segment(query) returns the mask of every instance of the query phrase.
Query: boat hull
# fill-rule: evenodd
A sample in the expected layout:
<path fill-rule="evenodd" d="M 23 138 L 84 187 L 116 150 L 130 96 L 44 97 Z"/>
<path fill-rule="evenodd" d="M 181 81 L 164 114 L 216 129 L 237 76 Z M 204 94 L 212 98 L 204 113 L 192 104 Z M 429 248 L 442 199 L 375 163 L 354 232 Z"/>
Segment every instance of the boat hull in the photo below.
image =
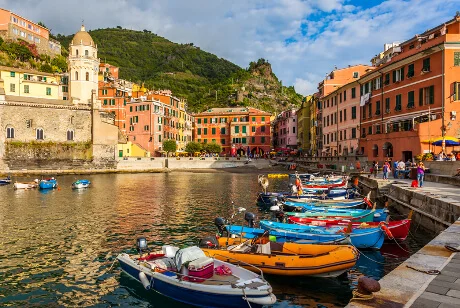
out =
<path fill-rule="evenodd" d="M 57 185 L 57 181 L 53 180 L 41 180 L 39 184 L 39 188 L 40 190 L 53 189 L 57 188 L 58 184 Z"/>
<path fill-rule="evenodd" d="M 30 189 L 37 188 L 37 183 L 21 183 L 17 182 L 15 183 L 14 184 L 14 189 Z"/>

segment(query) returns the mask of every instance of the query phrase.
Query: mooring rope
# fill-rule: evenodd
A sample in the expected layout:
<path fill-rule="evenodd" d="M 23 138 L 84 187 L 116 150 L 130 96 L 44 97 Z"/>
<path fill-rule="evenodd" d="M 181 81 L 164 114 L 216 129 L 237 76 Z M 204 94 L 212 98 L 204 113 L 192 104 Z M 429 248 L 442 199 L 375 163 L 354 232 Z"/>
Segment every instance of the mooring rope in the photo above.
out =
<path fill-rule="evenodd" d="M 374 297 L 373 293 L 369 294 L 364 294 L 360 293 L 357 289 L 354 289 L 352 292 L 353 296 L 350 300 L 350 302 L 354 300 L 369 300 L 374 298 Z"/>
<path fill-rule="evenodd" d="M 406 265 L 406 267 L 414 270 L 420 272 L 431 275 L 438 275 L 442 273 L 438 270 L 424 270 L 418 269 L 408 265 Z"/>

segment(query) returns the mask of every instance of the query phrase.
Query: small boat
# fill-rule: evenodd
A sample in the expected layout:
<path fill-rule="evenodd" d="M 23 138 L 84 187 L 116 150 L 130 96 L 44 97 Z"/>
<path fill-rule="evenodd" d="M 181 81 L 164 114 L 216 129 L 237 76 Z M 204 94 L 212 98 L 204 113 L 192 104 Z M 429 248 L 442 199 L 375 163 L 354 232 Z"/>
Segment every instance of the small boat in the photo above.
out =
<path fill-rule="evenodd" d="M 38 186 L 38 179 L 34 180 L 36 181 L 30 182 L 15 182 L 14 185 L 13 184 L 15 190 L 22 189 L 30 189 L 37 188 Z"/>
<path fill-rule="evenodd" d="M 269 241 L 265 235 L 260 238 L 255 238 L 251 240 L 244 240 L 240 238 L 225 238 L 207 237 L 200 241 L 200 247 L 206 254 L 217 259 L 231 263 L 238 264 L 242 262 L 253 265 L 262 270 L 266 274 L 292 276 L 337 277 L 355 265 L 359 254 L 357 250 L 350 246 L 340 245 L 320 245 L 289 243 L 280 243 Z M 243 266 L 249 270 L 253 270 L 252 266 Z"/>
<path fill-rule="evenodd" d="M 265 305 L 273 305 L 276 301 L 276 297 L 272 292 L 272 288 L 264 278 L 262 272 L 255 273 L 239 266 L 208 257 L 201 249 L 195 246 L 181 249 L 171 246 L 163 246 L 162 251 L 150 253 L 145 238 L 139 238 L 137 244 L 139 255 L 130 255 L 126 253 L 121 253 L 117 257 L 123 271 L 131 277 L 142 284 L 146 290 L 152 290 L 180 302 L 200 307 L 261 307 Z"/>
<path fill-rule="evenodd" d="M 313 210 L 301 213 L 297 212 L 285 212 L 285 216 L 291 216 L 305 218 L 321 218 L 338 219 L 342 220 L 347 219 L 356 222 L 370 222 L 375 221 L 377 222 L 386 221 L 388 216 L 388 209 L 379 209 L 363 210 L 357 209 L 353 210 L 343 209 L 319 209 L 314 211 Z"/>
<path fill-rule="evenodd" d="M 11 179 L 10 176 L 7 176 L 7 178 L 1 179 L 0 180 L 0 186 L 7 185 L 11 183 Z"/>
<path fill-rule="evenodd" d="M 290 175 L 286 174 L 268 174 L 267 177 L 270 178 L 282 178 L 287 177 Z"/>
<path fill-rule="evenodd" d="M 342 180 L 339 182 L 330 183 L 318 184 L 314 184 L 316 183 L 310 184 L 302 184 L 303 189 L 304 188 L 311 189 L 320 189 L 339 188 L 343 188 L 347 186 L 347 180 Z"/>
<path fill-rule="evenodd" d="M 88 188 L 90 186 L 91 182 L 89 180 L 81 179 L 83 180 L 78 180 L 72 183 L 72 189 L 79 189 Z"/>
<path fill-rule="evenodd" d="M 39 182 L 39 189 L 43 190 L 48 189 L 53 189 L 58 187 L 58 185 L 56 180 L 53 176 L 52 178 L 44 179 Z"/>
<path fill-rule="evenodd" d="M 317 208 L 327 208 L 334 209 L 332 208 L 343 209 L 347 209 L 363 207 L 372 207 L 372 203 L 366 199 L 338 200 L 313 200 L 299 199 L 297 200 L 292 198 L 288 198 L 287 201 L 283 202 L 283 207 L 286 211 L 286 208 L 297 208 L 296 212 L 297 211 L 314 210 Z M 332 202 L 321 202 L 323 201 L 334 201 Z"/>
<path fill-rule="evenodd" d="M 265 230 L 277 232 L 290 232 L 284 236 L 289 240 L 290 235 L 297 233 L 296 238 L 302 235 L 305 235 L 305 239 L 309 240 L 311 236 L 315 237 L 318 233 L 324 237 L 330 236 L 332 238 L 339 234 L 346 234 L 351 244 L 358 248 L 363 248 L 380 249 L 384 242 L 385 232 L 387 232 L 389 236 L 391 236 L 391 232 L 381 224 L 376 227 L 365 227 L 365 226 L 354 228 L 350 228 L 343 226 L 330 227 L 328 228 L 320 226 L 302 225 L 289 224 L 262 220 L 260 223 L 260 227 Z"/>

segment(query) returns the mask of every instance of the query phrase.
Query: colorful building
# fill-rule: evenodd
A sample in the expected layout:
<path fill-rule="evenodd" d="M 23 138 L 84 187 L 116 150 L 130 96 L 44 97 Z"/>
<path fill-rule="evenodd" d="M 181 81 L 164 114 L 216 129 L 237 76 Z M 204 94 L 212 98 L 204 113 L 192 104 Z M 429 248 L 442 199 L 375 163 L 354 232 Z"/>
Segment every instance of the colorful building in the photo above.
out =
<path fill-rule="evenodd" d="M 248 153 L 262 155 L 270 152 L 271 141 L 270 134 L 270 113 L 265 112 L 251 107 L 229 107 L 227 108 L 213 108 L 201 113 L 194 115 L 195 123 L 194 141 L 201 143 L 208 143 L 215 142 L 221 145 L 223 150 L 222 154 L 235 156 L 236 155 L 247 155 Z"/>
<path fill-rule="evenodd" d="M 49 37 L 49 29 L 7 10 L 0 8 L 0 36 L 6 39 L 18 40 L 19 39 L 23 40 L 31 44 L 35 44 L 39 53 L 44 53 L 52 56 L 61 54 L 61 46 L 59 42 Z"/>
<path fill-rule="evenodd" d="M 67 80 L 58 74 L 53 74 L 41 72 L 33 70 L 0 66 L 0 87 L 5 89 L 5 95 L 11 95 L 23 97 L 67 100 L 67 95 L 68 91 Z"/>
<path fill-rule="evenodd" d="M 323 149 L 327 154 L 343 156 L 354 154 L 358 146 L 359 134 L 359 126 L 360 122 L 359 113 L 360 96 L 359 93 L 360 85 L 358 81 L 353 81 L 338 88 L 334 91 L 323 97 L 323 102 L 327 102 L 322 110 L 323 122 Z"/>
<path fill-rule="evenodd" d="M 429 152 L 440 152 L 444 147 L 435 147 L 428 141 L 439 137 L 441 141 L 447 137 L 460 137 L 460 124 L 455 117 L 458 111 L 460 72 L 460 14 L 458 14 L 453 19 L 412 38 L 398 45 L 391 47 L 391 51 L 386 56 L 373 61 L 378 65 L 373 71 L 366 74 L 360 79 L 361 89 L 361 135 L 359 146 L 362 153 L 371 159 L 380 160 L 390 157 L 396 159 L 411 159 L 418 154 Z"/>
<path fill-rule="evenodd" d="M 297 126 L 298 128 L 297 133 L 298 147 L 299 151 L 303 153 L 310 154 L 310 149 L 311 151 L 310 144 L 311 134 L 310 130 L 311 120 L 310 108 L 309 104 L 312 99 L 312 95 L 303 98 L 300 108 L 297 111 Z"/>
<path fill-rule="evenodd" d="M 297 110 L 292 109 L 285 111 L 281 112 L 276 118 L 273 124 L 274 130 L 274 137 L 273 144 L 276 152 L 277 148 L 288 149 L 298 149 L 297 136 Z"/>
<path fill-rule="evenodd" d="M 361 65 L 350 66 L 340 69 L 336 69 L 329 74 L 328 74 L 326 78 L 318 84 L 319 102 L 320 106 L 317 113 L 317 122 L 321 127 L 320 134 L 317 135 L 317 155 L 330 155 L 337 154 L 337 147 L 333 153 L 331 146 L 325 147 L 326 144 L 337 143 L 338 131 L 332 127 L 337 124 L 338 114 L 337 106 L 339 97 L 329 96 L 329 94 L 335 91 L 343 85 L 359 79 L 361 76 L 374 68 L 369 65 Z"/>

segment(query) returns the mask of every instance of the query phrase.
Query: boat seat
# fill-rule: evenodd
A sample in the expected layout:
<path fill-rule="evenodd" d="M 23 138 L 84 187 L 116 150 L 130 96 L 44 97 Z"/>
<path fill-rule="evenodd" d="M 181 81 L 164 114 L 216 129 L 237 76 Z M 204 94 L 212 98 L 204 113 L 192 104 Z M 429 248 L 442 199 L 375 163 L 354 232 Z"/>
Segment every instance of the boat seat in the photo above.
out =
<path fill-rule="evenodd" d="M 270 247 L 271 251 L 273 251 L 282 252 L 283 250 L 284 243 L 274 242 L 270 241 L 269 244 L 270 242 Z"/>
<path fill-rule="evenodd" d="M 257 244 L 257 248 L 256 253 L 258 253 L 270 255 L 271 253 L 271 249 L 270 242 L 269 242 L 265 244 Z"/>
<path fill-rule="evenodd" d="M 232 245 L 228 246 L 227 250 L 230 251 L 238 252 L 247 253 L 251 251 L 251 247 L 246 244 L 247 243 L 241 243 L 243 244 L 236 245 Z"/>

